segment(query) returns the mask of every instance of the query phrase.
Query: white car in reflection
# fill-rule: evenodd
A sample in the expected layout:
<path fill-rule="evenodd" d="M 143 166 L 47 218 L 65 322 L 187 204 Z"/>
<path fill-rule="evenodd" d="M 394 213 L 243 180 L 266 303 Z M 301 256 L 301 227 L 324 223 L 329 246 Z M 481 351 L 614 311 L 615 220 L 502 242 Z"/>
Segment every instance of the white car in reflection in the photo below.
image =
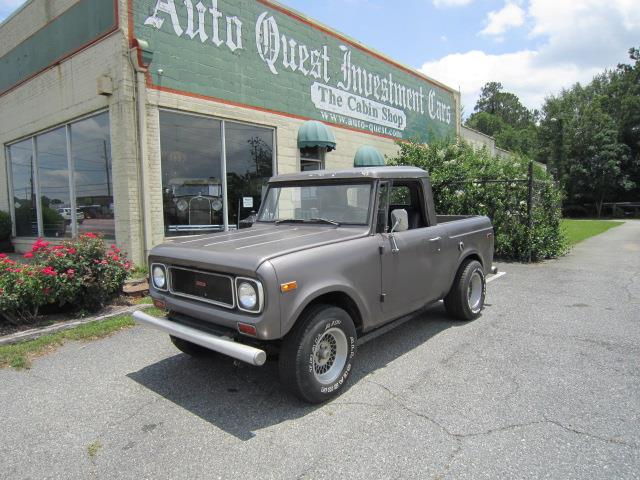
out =
<path fill-rule="evenodd" d="M 72 219 L 71 216 L 71 208 L 58 208 L 58 214 L 60 214 L 67 224 L 70 224 Z M 85 217 L 84 212 L 77 208 L 76 213 L 76 218 L 79 224 L 83 223 Z"/>

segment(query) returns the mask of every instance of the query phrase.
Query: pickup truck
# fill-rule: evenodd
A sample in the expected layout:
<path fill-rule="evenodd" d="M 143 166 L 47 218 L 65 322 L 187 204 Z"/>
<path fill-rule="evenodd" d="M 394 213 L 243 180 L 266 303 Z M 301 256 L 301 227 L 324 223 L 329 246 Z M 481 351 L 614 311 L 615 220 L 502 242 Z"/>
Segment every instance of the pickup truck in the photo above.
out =
<path fill-rule="evenodd" d="M 493 256 L 493 229 L 489 218 L 481 216 L 439 216 L 435 213 L 428 173 L 415 167 L 369 167 L 335 171 L 315 171 L 271 177 L 255 223 L 250 228 L 222 233 L 177 238 L 153 248 L 149 255 L 150 293 L 156 305 L 167 310 L 165 319 L 138 312 L 133 315 L 137 320 L 168 333 L 176 347 L 188 355 L 199 356 L 217 352 L 260 367 L 268 357 L 277 358 L 281 383 L 304 402 L 320 403 L 342 392 L 354 365 L 358 343 L 428 305 L 442 299 L 449 315 L 465 322 L 480 316 L 485 298 L 485 275 L 491 271 Z"/>

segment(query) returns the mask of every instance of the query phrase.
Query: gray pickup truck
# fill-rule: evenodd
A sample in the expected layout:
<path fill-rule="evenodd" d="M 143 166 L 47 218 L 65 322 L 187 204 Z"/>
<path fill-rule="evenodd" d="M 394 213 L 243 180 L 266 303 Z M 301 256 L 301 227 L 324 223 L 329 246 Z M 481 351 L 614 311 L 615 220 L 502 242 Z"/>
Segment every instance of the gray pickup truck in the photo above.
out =
<path fill-rule="evenodd" d="M 493 228 L 487 216 L 439 216 L 435 213 L 428 173 L 413 167 L 373 167 L 336 171 L 317 171 L 277 176 L 271 179 L 255 223 L 250 228 L 211 235 L 178 238 L 155 247 L 149 255 L 150 291 L 156 305 L 169 311 L 165 319 L 135 312 L 135 319 L 168 333 L 177 348 L 192 356 L 207 355 L 213 351 L 259 366 L 269 357 L 278 358 L 281 382 L 299 398 L 316 404 L 341 393 L 353 367 L 358 343 L 430 303 L 443 299 L 448 314 L 460 320 L 472 320 L 480 315 L 485 300 L 485 275 L 490 271 L 493 257 Z"/>

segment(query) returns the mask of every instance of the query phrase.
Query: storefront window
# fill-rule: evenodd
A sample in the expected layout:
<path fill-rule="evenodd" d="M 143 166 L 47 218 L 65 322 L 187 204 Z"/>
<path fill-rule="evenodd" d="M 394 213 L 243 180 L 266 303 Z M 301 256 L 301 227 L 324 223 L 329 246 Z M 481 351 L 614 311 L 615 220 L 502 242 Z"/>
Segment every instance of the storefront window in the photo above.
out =
<path fill-rule="evenodd" d="M 9 146 L 8 150 L 11 163 L 11 175 L 16 232 L 17 236 L 69 237 L 88 230 L 102 234 L 107 238 L 114 238 L 114 222 L 109 122 L 107 113 L 103 113 L 55 129 Z M 76 194 L 74 199 L 71 192 L 71 176 L 67 146 L 71 142 L 71 157 Z M 74 215 L 77 221 L 73 225 Z"/>
<path fill-rule="evenodd" d="M 222 180 L 223 162 L 221 134 L 222 121 L 211 118 L 168 111 L 160 111 L 160 124 L 163 199 L 165 230 L 167 236 L 194 234 L 200 232 L 214 232 L 224 230 L 224 186 Z M 263 188 L 273 172 L 273 130 L 254 126 L 225 121 L 226 166 L 228 226 L 232 229 L 248 225 L 260 206 Z"/>
<path fill-rule="evenodd" d="M 38 179 L 40 186 L 40 196 L 43 233 L 45 237 L 71 237 L 71 207 L 69 187 L 69 178 L 65 128 L 63 127 L 36 137 L 36 150 L 38 170 Z"/>
<path fill-rule="evenodd" d="M 109 118 L 107 112 L 82 120 L 71 125 L 71 147 L 74 166 L 74 175 L 78 229 L 78 233 L 89 232 L 101 233 L 105 238 L 115 239 L 114 205 L 112 179 L 112 164 L 110 146 Z"/>
<path fill-rule="evenodd" d="M 225 124 L 226 144 L 227 176 L 227 187 L 229 202 L 229 224 L 240 227 L 243 219 L 247 225 L 258 211 L 261 202 L 263 190 L 268 180 L 273 175 L 273 130 L 249 125 L 227 122 Z"/>
<path fill-rule="evenodd" d="M 11 164 L 13 194 L 13 203 L 15 218 L 15 227 L 17 236 L 37 236 L 38 232 L 36 208 L 36 196 L 34 179 L 32 139 L 29 139 L 13 145 L 8 148 Z"/>
<path fill-rule="evenodd" d="M 220 121 L 204 117 L 160 111 L 160 126 L 163 198 L 165 231 L 168 236 L 182 234 L 191 234 L 203 231 L 218 231 L 224 229 L 221 148 L 221 128 Z"/>
<path fill-rule="evenodd" d="M 316 147 L 311 147 L 307 148 L 300 149 L 300 163 L 301 171 L 305 171 L 318 170 L 324 169 L 324 148 Z"/>

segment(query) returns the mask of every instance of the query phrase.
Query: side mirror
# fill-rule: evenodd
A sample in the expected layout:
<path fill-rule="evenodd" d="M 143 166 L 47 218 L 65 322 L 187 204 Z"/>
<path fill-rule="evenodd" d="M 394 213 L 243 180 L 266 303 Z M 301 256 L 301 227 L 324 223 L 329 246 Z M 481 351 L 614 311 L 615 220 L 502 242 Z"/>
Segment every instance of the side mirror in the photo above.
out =
<path fill-rule="evenodd" d="M 408 212 L 404 209 L 395 209 L 391 212 L 392 226 L 390 233 L 399 232 L 408 230 Z"/>

